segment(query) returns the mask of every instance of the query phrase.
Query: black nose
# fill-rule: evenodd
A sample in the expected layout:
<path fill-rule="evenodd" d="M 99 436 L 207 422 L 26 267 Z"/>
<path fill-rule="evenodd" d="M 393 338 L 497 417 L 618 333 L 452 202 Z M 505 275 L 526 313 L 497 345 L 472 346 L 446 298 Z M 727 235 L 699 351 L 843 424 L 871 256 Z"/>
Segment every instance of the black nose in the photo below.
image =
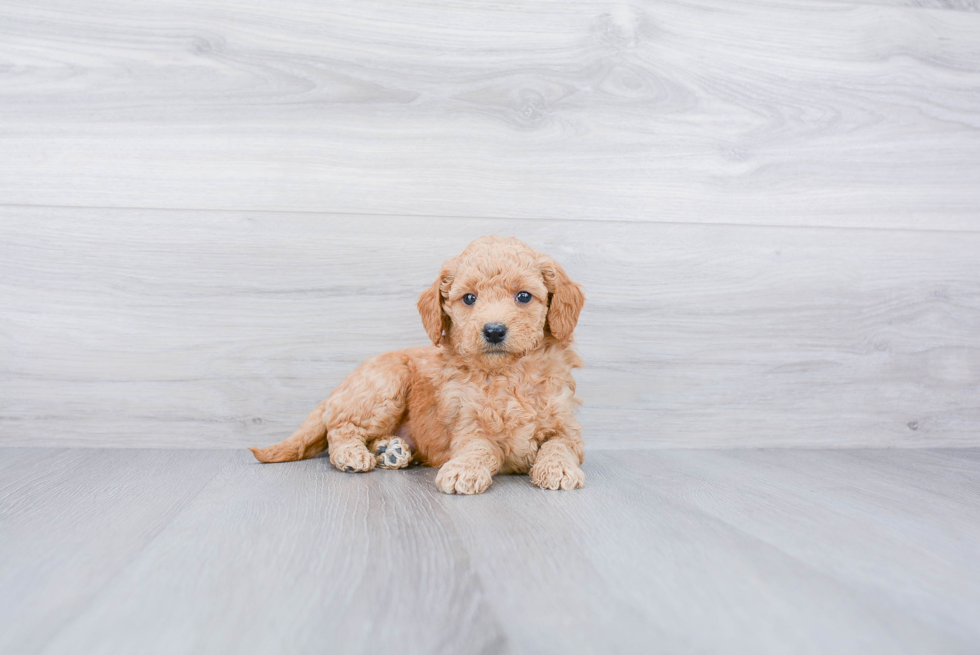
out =
<path fill-rule="evenodd" d="M 486 341 L 492 344 L 496 344 L 501 342 L 506 338 L 507 329 L 505 325 L 500 323 L 490 323 L 484 325 L 483 334 Z"/>

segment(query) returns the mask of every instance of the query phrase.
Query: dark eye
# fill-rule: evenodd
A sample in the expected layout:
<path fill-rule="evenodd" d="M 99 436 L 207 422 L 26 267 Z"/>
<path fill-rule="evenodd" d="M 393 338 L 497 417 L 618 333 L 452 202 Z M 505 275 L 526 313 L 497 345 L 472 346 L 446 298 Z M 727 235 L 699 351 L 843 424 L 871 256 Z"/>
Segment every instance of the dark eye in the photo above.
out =
<path fill-rule="evenodd" d="M 525 291 L 520 291 L 522 292 L 517 293 L 516 298 L 517 302 L 524 304 L 529 303 L 533 297 L 530 293 Z"/>
<path fill-rule="evenodd" d="M 462 301 L 467 305 L 472 305 L 476 302 L 477 298 L 475 295 L 470 293 L 463 296 Z"/>

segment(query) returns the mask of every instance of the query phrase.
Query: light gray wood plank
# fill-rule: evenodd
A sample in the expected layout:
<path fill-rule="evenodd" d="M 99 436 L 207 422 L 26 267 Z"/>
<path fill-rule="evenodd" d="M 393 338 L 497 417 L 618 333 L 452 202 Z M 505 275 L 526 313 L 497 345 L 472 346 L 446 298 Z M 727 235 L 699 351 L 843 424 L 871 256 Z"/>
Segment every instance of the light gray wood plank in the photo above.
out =
<path fill-rule="evenodd" d="M 980 571 L 976 566 L 980 553 L 980 466 L 972 451 L 953 452 L 939 458 L 927 451 L 835 451 L 755 450 L 751 451 L 670 451 L 638 454 L 632 459 L 622 458 L 626 470 L 676 502 L 691 505 L 825 573 L 881 603 L 888 603 L 976 647 L 978 635 L 976 617 L 980 611 Z"/>
<path fill-rule="evenodd" d="M 87 7 L 63 0 L 11 0 L 0 6 L 0 58 L 7 72 L 0 80 L 0 196 L 6 204 L 287 210 L 429 215 L 976 229 L 980 189 L 980 13 L 836 2 L 691 0 L 680 2 L 434 2 L 408 4 L 383 0 L 333 3 L 111 0 Z"/>
<path fill-rule="evenodd" d="M 383 351 L 426 343 L 414 299 L 429 285 L 442 261 L 481 233 L 512 234 L 555 256 L 586 289 L 588 300 L 576 336 L 586 367 L 577 373 L 587 444 L 595 447 L 738 446 L 967 446 L 980 444 L 980 346 L 980 234 L 627 223 L 340 217 L 294 214 L 5 208 L 0 213 L 0 441 L 9 445 L 243 446 L 279 441 L 360 361 Z"/>
<path fill-rule="evenodd" d="M 247 451 L 232 455 L 237 465 L 222 471 L 190 506 L 66 629 L 54 636 L 41 653 L 164 653 L 508 653 L 505 636 L 451 524 L 432 502 L 432 469 L 357 475 L 341 474 L 324 457 L 284 466 L 259 465 Z"/>
<path fill-rule="evenodd" d="M 980 449 L 956 449 L 952 450 L 928 449 L 917 452 L 915 456 L 902 456 L 896 451 L 877 449 L 854 449 L 846 451 L 842 466 L 847 466 L 864 471 L 872 470 L 875 476 L 896 486 L 910 487 L 960 503 L 965 499 L 980 497 L 980 475 L 978 475 L 977 462 L 980 458 Z"/>
<path fill-rule="evenodd" d="M 958 450 L 950 451 L 950 455 L 955 455 L 958 459 L 959 458 L 970 460 L 980 460 L 980 451 L 973 449 L 968 450 Z M 939 452 L 943 452 L 941 449 Z"/>
<path fill-rule="evenodd" d="M 349 652 L 505 653 L 630 652 L 970 653 L 980 644 L 980 629 L 965 619 L 980 609 L 973 561 L 980 504 L 975 494 L 956 494 L 980 479 L 975 451 L 879 451 L 883 457 L 851 451 L 607 451 L 588 454 L 588 484 L 581 492 L 557 493 L 536 490 L 524 476 L 501 476 L 482 497 L 449 497 L 435 491 L 432 468 L 343 475 L 322 458 L 282 465 L 258 465 L 245 453 L 170 450 L 117 452 L 116 480 L 139 480 L 154 466 L 166 467 L 173 479 L 153 475 L 156 487 L 166 490 L 211 455 L 219 472 L 132 557 L 57 629 L 35 627 L 46 611 L 41 593 L 29 593 L 20 610 L 29 621 L 8 624 L 15 643 L 35 645 L 16 652 L 172 653 Z M 79 545 L 60 537 L 75 518 L 52 493 L 38 496 L 2 485 L 0 504 L 27 507 L 34 522 L 48 526 L 44 550 L 56 559 Z M 6 540 L 4 565 L 15 571 L 39 546 L 18 532 Z M 77 465 L 66 482 L 83 495 L 112 484 Z M 85 548 L 112 548 L 116 532 L 89 530 Z M 88 579 L 89 561 L 60 574 L 67 584 Z M 110 502 L 88 519 L 95 524 L 117 514 Z M 22 588 L 43 587 L 47 578 L 25 575 Z M 942 462 L 956 471 L 944 475 Z"/>
<path fill-rule="evenodd" d="M 980 1 L 976 0 L 857 0 L 861 4 L 867 4 L 882 5 L 894 8 L 906 8 L 914 10 L 927 11 L 948 11 L 971 12 L 980 12 Z M 917 12 L 911 15 L 918 15 Z"/>
<path fill-rule="evenodd" d="M 41 447 L 33 448 L 28 448 L 24 447 L 20 448 L 3 447 L 3 456 L 0 460 L 0 470 L 10 467 L 18 467 L 32 466 L 34 461 L 38 459 L 49 457 L 51 450 L 48 448 Z"/>
<path fill-rule="evenodd" d="M 784 529 L 817 548 L 846 559 L 841 566 L 858 566 L 865 554 L 836 548 L 832 521 L 802 531 L 792 520 L 751 531 L 739 523 L 738 496 L 748 492 L 764 503 L 781 503 L 763 477 L 748 478 L 746 490 L 730 487 L 727 478 L 700 477 L 702 492 L 724 485 L 716 494 L 733 505 L 731 514 L 708 512 L 688 497 L 687 477 L 701 473 L 700 458 L 717 459 L 716 451 L 691 451 L 689 460 L 662 460 L 660 452 L 590 452 L 585 494 L 528 494 L 525 479 L 495 481 L 493 492 L 467 503 L 454 497 L 439 498 L 451 513 L 485 583 L 487 593 L 517 643 L 527 644 L 530 652 L 698 652 L 752 653 L 767 652 L 970 652 L 978 642 L 978 630 L 953 630 L 961 618 L 980 607 L 975 598 L 959 609 L 949 601 L 937 609 L 925 610 L 935 588 L 947 583 L 959 593 L 968 585 L 944 576 L 939 582 L 928 582 L 929 569 L 914 558 L 915 549 L 904 549 L 905 559 L 893 558 L 881 569 L 909 568 L 903 601 L 921 593 L 921 603 L 909 611 L 896 598 L 870 593 L 846 579 L 835 578 L 767 540 L 768 532 Z M 932 532 L 935 558 L 960 550 L 958 535 Z M 760 451 L 739 451 L 739 456 L 751 462 Z M 917 506 L 925 514 L 930 498 L 918 497 Z M 917 451 L 901 451 L 897 458 L 917 456 Z M 541 598 L 544 589 L 562 601 Z M 807 478 L 800 476 L 800 492 L 807 490 Z M 877 535 L 873 527 L 864 534 L 873 540 Z M 832 462 L 840 455 L 833 451 L 825 456 Z M 805 515 L 807 506 L 799 503 L 796 510 Z M 960 504 L 977 506 L 975 497 Z"/>
<path fill-rule="evenodd" d="M 33 653 L 84 609 L 166 526 L 215 474 L 216 470 L 234 454 L 220 451 L 175 451 L 19 449 L 0 449 L 0 583 L 0 653 Z"/>

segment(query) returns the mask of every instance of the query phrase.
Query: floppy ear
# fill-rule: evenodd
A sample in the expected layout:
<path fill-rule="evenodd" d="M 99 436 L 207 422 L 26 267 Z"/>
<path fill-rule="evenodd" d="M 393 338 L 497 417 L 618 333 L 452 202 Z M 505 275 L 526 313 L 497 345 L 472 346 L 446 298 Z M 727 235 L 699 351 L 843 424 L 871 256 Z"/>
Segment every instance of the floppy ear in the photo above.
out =
<path fill-rule="evenodd" d="M 547 324 L 553 336 L 563 343 L 568 343 L 571 338 L 585 300 L 584 294 L 581 286 L 570 279 L 560 265 L 549 257 L 544 257 L 542 263 L 542 273 L 545 284 L 549 292 L 549 306 L 547 318 Z"/>
<path fill-rule="evenodd" d="M 420 295 L 417 304 L 424 328 L 435 346 L 440 344 L 444 334 L 448 334 L 450 326 L 450 319 L 443 310 L 442 304 L 443 300 L 443 287 L 448 285 L 452 279 L 452 275 L 447 265 L 444 266 L 440 274 L 429 288 Z"/>

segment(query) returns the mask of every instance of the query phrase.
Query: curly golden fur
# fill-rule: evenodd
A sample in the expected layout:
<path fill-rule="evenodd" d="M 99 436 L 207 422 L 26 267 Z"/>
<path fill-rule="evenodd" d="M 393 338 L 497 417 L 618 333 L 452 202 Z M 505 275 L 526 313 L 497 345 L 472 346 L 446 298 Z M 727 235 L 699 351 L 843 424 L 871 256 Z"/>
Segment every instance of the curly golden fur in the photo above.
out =
<path fill-rule="evenodd" d="M 529 473 L 532 483 L 546 489 L 574 489 L 583 486 L 583 446 L 574 410 L 578 402 L 571 370 L 582 365 L 572 346 L 573 332 L 585 299 L 580 285 L 571 281 L 558 263 L 516 239 L 489 236 L 474 240 L 462 253 L 446 261 L 434 283 L 419 297 L 418 310 L 433 345 L 391 352 L 366 360 L 321 403 L 291 437 L 273 447 L 250 449 L 261 462 L 283 462 L 312 457 L 329 446 L 329 459 L 339 470 L 368 472 L 376 466 L 373 444 L 390 442 L 396 435 L 413 445 L 417 462 L 440 468 L 435 483 L 445 493 L 476 494 L 488 489 L 496 473 Z"/>

